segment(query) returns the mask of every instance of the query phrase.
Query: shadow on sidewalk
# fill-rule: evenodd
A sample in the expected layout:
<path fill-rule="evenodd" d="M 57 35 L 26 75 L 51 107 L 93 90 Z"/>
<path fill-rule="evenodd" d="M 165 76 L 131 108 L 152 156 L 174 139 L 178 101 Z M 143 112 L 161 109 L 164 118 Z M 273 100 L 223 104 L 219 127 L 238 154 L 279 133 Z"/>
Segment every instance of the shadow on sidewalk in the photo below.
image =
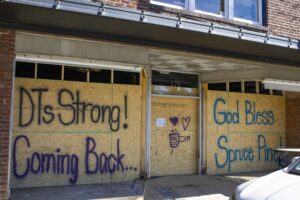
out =
<path fill-rule="evenodd" d="M 12 188 L 10 200 L 37 200 L 35 199 L 42 200 L 77 200 L 100 199 L 107 199 L 105 198 L 114 199 L 143 199 L 144 185 L 144 181 L 137 180 L 132 182 L 112 183 L 99 184 L 89 185 L 67 186 L 48 187 L 38 188 L 13 189 Z"/>
<path fill-rule="evenodd" d="M 267 174 L 271 172 L 270 170 L 265 172 L 259 172 L 243 173 L 227 175 L 218 175 L 214 176 L 200 175 L 189 175 L 169 176 L 153 178 L 147 181 L 145 187 L 145 191 L 144 200 L 156 199 L 154 200 L 163 199 L 181 199 L 214 200 L 228 200 L 232 193 L 238 185 L 252 179 L 260 177 Z"/>

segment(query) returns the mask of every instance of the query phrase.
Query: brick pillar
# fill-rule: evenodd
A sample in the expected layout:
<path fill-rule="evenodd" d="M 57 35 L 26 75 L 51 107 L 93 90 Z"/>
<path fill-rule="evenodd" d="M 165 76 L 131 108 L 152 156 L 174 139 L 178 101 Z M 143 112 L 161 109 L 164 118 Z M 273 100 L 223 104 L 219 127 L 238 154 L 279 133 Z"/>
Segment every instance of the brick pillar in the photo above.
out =
<path fill-rule="evenodd" d="M 286 139 L 287 147 L 291 147 L 300 148 L 300 92 L 286 92 Z"/>
<path fill-rule="evenodd" d="M 13 69 L 15 50 L 15 30 L 4 29 L 0 28 L 0 200 L 8 199 L 9 195 L 9 153 L 10 123 L 11 109 L 11 105 L 13 74 Z"/>

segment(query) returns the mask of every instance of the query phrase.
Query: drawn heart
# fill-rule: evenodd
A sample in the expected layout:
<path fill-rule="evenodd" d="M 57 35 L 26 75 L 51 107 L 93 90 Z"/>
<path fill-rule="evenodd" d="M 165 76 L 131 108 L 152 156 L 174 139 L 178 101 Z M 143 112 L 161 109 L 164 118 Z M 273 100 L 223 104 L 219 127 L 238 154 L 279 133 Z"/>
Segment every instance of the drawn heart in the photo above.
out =
<path fill-rule="evenodd" d="M 182 121 L 183 129 L 186 131 L 190 122 L 190 117 L 188 116 L 186 117 L 182 117 Z"/>
<path fill-rule="evenodd" d="M 170 121 L 173 125 L 174 126 L 176 126 L 178 122 L 178 117 L 170 117 L 169 119 Z"/>

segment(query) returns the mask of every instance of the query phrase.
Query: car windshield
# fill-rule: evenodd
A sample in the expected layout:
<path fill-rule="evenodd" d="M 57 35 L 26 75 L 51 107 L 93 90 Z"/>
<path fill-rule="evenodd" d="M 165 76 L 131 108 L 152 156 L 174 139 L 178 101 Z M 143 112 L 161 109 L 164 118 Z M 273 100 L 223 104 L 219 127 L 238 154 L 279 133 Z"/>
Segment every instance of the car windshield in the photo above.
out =
<path fill-rule="evenodd" d="M 297 160 L 288 167 L 287 172 L 291 174 L 293 174 L 300 175 L 300 159 Z"/>

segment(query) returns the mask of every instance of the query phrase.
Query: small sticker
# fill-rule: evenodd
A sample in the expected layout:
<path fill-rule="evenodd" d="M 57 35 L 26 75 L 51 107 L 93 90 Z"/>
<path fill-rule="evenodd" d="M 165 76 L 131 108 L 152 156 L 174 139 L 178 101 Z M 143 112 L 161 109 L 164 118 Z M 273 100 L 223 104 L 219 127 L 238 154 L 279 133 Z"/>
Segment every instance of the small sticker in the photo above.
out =
<path fill-rule="evenodd" d="M 156 121 L 156 127 L 165 127 L 166 125 L 166 119 L 164 118 L 157 118 Z"/>

